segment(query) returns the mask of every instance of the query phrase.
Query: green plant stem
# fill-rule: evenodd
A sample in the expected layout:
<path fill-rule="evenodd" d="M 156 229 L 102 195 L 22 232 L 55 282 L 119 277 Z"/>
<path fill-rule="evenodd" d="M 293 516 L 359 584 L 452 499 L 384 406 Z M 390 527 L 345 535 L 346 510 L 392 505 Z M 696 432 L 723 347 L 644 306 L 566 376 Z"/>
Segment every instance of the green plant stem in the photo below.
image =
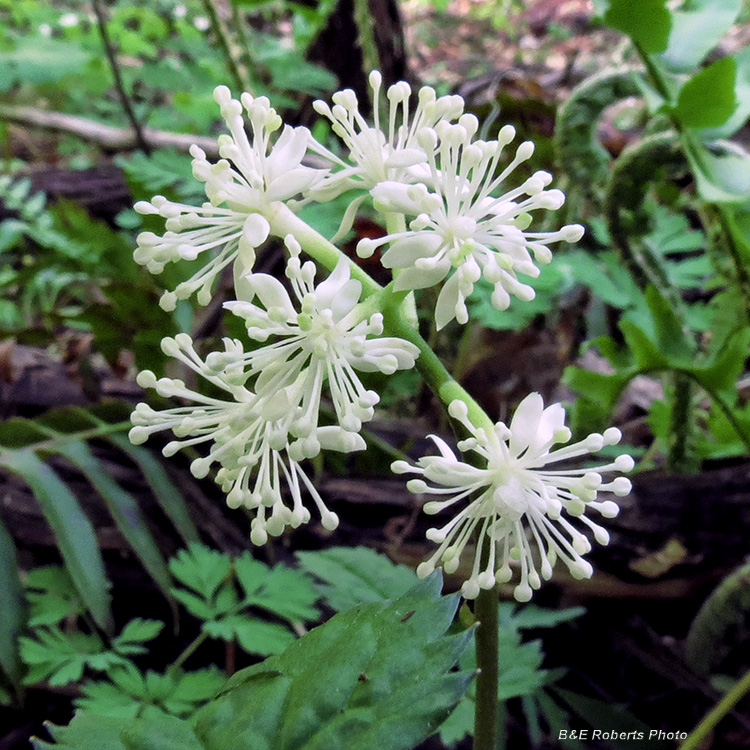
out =
<path fill-rule="evenodd" d="M 476 686 L 475 725 L 473 750 L 496 750 L 498 734 L 498 604 L 497 587 L 487 590 L 481 590 L 476 600 L 474 613 L 478 623 L 476 635 L 476 660 L 479 671 Z"/>
<path fill-rule="evenodd" d="M 722 718 L 726 716 L 737 703 L 750 692 L 750 672 L 749 670 L 701 721 L 680 746 L 679 750 L 697 750 L 702 747 L 705 740 Z"/>
<path fill-rule="evenodd" d="M 407 291 L 395 292 L 391 284 L 383 288 L 352 260 L 347 259 L 352 277 L 362 283 L 365 310 L 380 311 L 384 317 L 384 326 L 388 335 L 399 337 L 415 345 L 420 351 L 416 366 L 431 389 L 447 407 L 456 398 L 467 404 L 469 418 L 476 427 L 490 430 L 494 428 L 493 422 L 479 405 L 457 382 L 421 335 L 411 314 L 413 296 Z M 298 217 L 284 204 L 276 203 L 266 215 L 272 234 L 282 237 L 292 233 L 307 254 L 330 271 L 334 270 L 340 259 L 347 258 L 330 242 Z"/>
<path fill-rule="evenodd" d="M 209 637 L 208 633 L 206 631 L 202 631 L 179 655 L 171 665 L 166 669 L 166 674 L 170 674 L 180 668 L 184 663 Z"/>
<path fill-rule="evenodd" d="M 107 59 L 110 66 L 119 98 L 125 114 L 131 125 L 139 149 L 149 156 L 152 150 L 144 134 L 143 129 L 137 117 L 125 87 L 115 49 L 108 32 L 104 7 L 101 0 L 93 0 L 93 10 L 96 17 L 98 28 Z"/>
<path fill-rule="evenodd" d="M 374 20 L 368 0 L 353 0 L 354 10 L 353 15 L 358 34 L 358 43 L 362 53 L 362 59 L 365 76 L 369 75 L 374 70 L 380 70 L 381 66 L 374 30 Z M 377 106 L 377 102 L 372 102 L 373 108 Z"/>
<path fill-rule="evenodd" d="M 674 473 L 689 473 L 697 470 L 691 443 L 691 437 L 694 432 L 693 426 L 694 416 L 692 407 L 694 391 L 694 385 L 692 379 L 683 372 L 675 372 L 673 379 L 673 398 L 670 431 L 671 438 L 668 448 L 666 459 L 667 470 Z"/>
<path fill-rule="evenodd" d="M 723 237 L 726 250 L 734 268 L 736 283 L 739 289 L 747 317 L 750 319 L 750 278 L 746 265 L 742 260 L 733 228 L 731 218 L 724 205 L 704 201 L 716 218 L 719 236 Z M 669 103 L 672 99 L 671 93 L 661 72 L 649 55 L 639 44 L 634 43 L 635 48 L 644 65 L 649 76 L 658 93 Z M 690 133 L 685 131 L 678 119 L 668 111 L 668 116 L 672 125 L 679 136 L 682 147 L 686 154 L 690 153 L 697 162 L 701 161 L 700 149 L 696 146 Z M 710 236 L 710 227 L 706 227 L 706 231 Z"/>
<path fill-rule="evenodd" d="M 239 92 L 247 91 L 249 88 L 249 84 L 241 63 L 238 57 L 224 25 L 217 12 L 212 0 L 201 0 L 202 4 L 207 15 L 213 32 L 225 58 L 228 71 L 233 81 L 234 85 Z"/>

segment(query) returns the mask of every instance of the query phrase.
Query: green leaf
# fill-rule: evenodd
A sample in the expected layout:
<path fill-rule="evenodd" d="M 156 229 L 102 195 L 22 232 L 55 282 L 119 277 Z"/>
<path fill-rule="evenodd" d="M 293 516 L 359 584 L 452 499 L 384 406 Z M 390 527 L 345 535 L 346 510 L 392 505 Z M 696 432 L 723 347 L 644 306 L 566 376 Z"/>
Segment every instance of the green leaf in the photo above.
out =
<path fill-rule="evenodd" d="M 704 58 L 718 43 L 735 21 L 742 7 L 742 0 L 687 0 L 680 7 L 672 11 L 672 27 L 667 48 L 659 58 L 672 72 L 679 73 L 690 72 L 700 64 Z"/>
<path fill-rule="evenodd" d="M 251 554 L 247 552 L 234 561 L 235 574 L 244 591 L 246 604 L 263 608 L 291 622 L 303 622 L 315 620 L 320 616 L 314 604 L 319 598 L 311 579 L 305 572 L 282 565 L 278 565 L 271 569 L 263 563 L 252 558 Z"/>
<path fill-rule="evenodd" d="M 397 601 L 369 604 L 338 615 L 291 645 L 283 654 L 233 676 L 221 696 L 198 713 L 195 730 L 208 747 L 269 748 L 276 750 L 329 750 L 387 747 L 391 750 L 411 748 L 430 732 L 468 685 L 469 674 L 445 675 L 467 643 L 444 635 L 453 618 L 457 601 L 453 598 L 437 599 L 438 576 L 420 583 Z M 243 707 L 254 705 L 253 716 Z"/>
<path fill-rule="evenodd" d="M 199 541 L 199 534 L 188 512 L 187 506 L 175 485 L 160 462 L 145 447 L 133 445 L 125 435 L 119 434 L 111 434 L 107 438 L 135 462 L 146 480 L 160 507 L 174 525 L 176 529 L 186 543 Z"/>
<path fill-rule="evenodd" d="M 686 129 L 698 129 L 718 127 L 724 124 L 737 109 L 737 101 L 735 90 L 735 83 L 737 72 L 737 63 L 733 57 L 729 56 L 721 59 L 700 71 L 683 84 L 679 92 L 677 103 L 672 110 L 673 114 Z"/>
<path fill-rule="evenodd" d="M 717 669 L 731 652 L 746 642 L 750 631 L 750 588 L 747 584 L 750 573 L 750 564 L 745 563 L 726 577 L 704 602 L 690 627 L 685 644 L 685 652 L 686 658 L 692 669 L 701 674 L 708 674 Z"/>
<path fill-rule="evenodd" d="M 196 543 L 191 543 L 186 550 L 181 550 L 169 562 L 169 567 L 173 575 L 180 583 L 194 591 L 206 600 L 212 600 L 224 582 L 228 581 L 231 575 L 232 562 L 228 555 Z"/>
<path fill-rule="evenodd" d="M 27 574 L 26 581 L 27 595 L 30 607 L 29 625 L 33 627 L 41 625 L 53 625 L 69 617 L 75 617 L 85 612 L 85 606 L 80 597 L 67 570 L 60 566 L 43 566 L 32 570 Z"/>
<path fill-rule="evenodd" d="M 54 745 L 38 740 L 32 741 L 36 750 L 49 750 L 53 748 L 60 750 L 203 750 L 204 746 L 195 735 L 187 722 L 168 716 L 161 716 L 157 718 L 132 720 L 121 718 L 96 716 L 78 713 L 68 727 L 48 728 L 58 742 Z"/>
<path fill-rule="evenodd" d="M 135 552 L 149 574 L 166 596 L 170 598 L 170 589 L 172 582 L 166 562 L 141 513 L 138 505 L 131 495 L 108 475 L 85 443 L 77 442 L 57 447 L 56 452 L 63 456 L 82 472 L 104 501 L 118 528 Z"/>
<path fill-rule="evenodd" d="M 40 504 L 57 540 L 64 560 L 78 591 L 97 624 L 107 632 L 111 632 L 113 624 L 109 606 L 109 587 L 93 527 L 73 494 L 52 469 L 48 466 L 31 450 L 18 450 L 0 455 L 0 466 L 18 475 L 29 485 Z"/>
<path fill-rule="evenodd" d="M 631 0 L 609 0 L 604 11 L 604 4 L 600 6 L 604 13 L 604 21 L 611 27 L 618 30 L 627 35 L 647 53 L 652 54 L 664 51 L 667 47 L 672 24 L 672 18 L 664 0 L 640 0 L 636 3 Z"/>
<path fill-rule="evenodd" d="M 706 202 L 719 204 L 730 203 L 744 203 L 750 200 L 750 154 L 737 144 L 724 141 L 717 141 L 710 144 L 695 144 L 686 150 L 690 165 L 695 175 L 699 194 Z"/>
<path fill-rule="evenodd" d="M 0 517 L 0 596 L 2 603 L 2 616 L 0 616 L 0 672 L 4 673 L 14 685 L 20 684 L 23 671 L 18 649 L 18 639 L 26 621 L 26 599 L 20 580 L 15 547 L 11 537 Z"/>
<path fill-rule="evenodd" d="M 103 670 L 117 662 L 120 658 L 107 652 L 100 638 L 93 634 L 89 635 L 78 632 L 65 633 L 57 627 L 36 629 L 34 638 L 24 637 L 20 639 L 21 652 L 23 659 L 31 668 L 23 681 L 27 684 L 32 684 L 46 678 L 52 686 L 62 685 L 79 680 L 86 667 Z"/>
<path fill-rule="evenodd" d="M 750 46 L 737 52 L 734 56 L 737 67 L 735 82 L 735 97 L 737 104 L 735 111 L 720 127 L 706 129 L 699 134 L 704 141 L 709 141 L 730 138 L 745 125 L 750 117 Z"/>
<path fill-rule="evenodd" d="M 58 745 L 36 742 L 36 750 L 160 750 L 374 750 L 411 750 L 436 728 L 465 691 L 473 675 L 465 672 L 449 672 L 466 647 L 473 631 L 457 636 L 445 635 L 455 613 L 458 598 L 438 596 L 443 581 L 434 575 L 394 601 L 372 603 L 338 615 L 292 644 L 284 653 L 234 675 L 217 698 L 196 713 L 193 725 L 170 718 L 127 720 L 78 714 L 69 727 L 52 729 Z"/>
<path fill-rule="evenodd" d="M 236 616 L 231 619 L 233 632 L 240 645 L 246 652 L 263 656 L 281 653 L 296 640 L 295 635 L 287 628 L 279 624 L 266 622 L 245 617 Z M 209 631 L 209 623 L 205 629 Z"/>
<path fill-rule="evenodd" d="M 145 653 L 147 649 L 142 646 L 144 642 L 152 640 L 160 633 L 164 626 L 163 622 L 155 620 L 146 620 L 139 618 L 135 618 L 126 624 L 126 625 L 120 633 L 113 641 L 113 650 L 119 654 L 136 654 Z"/>
<path fill-rule="evenodd" d="M 393 564 L 386 556 L 364 547 L 336 547 L 314 552 L 298 552 L 297 558 L 303 568 L 324 582 L 319 588 L 320 593 L 330 607 L 337 611 L 343 611 L 363 603 L 375 602 L 403 594 L 413 586 L 417 579 L 416 574 L 407 566 Z"/>
<path fill-rule="evenodd" d="M 712 354 L 708 362 L 703 365 L 691 368 L 691 372 L 701 385 L 709 392 L 733 391 L 744 368 L 750 346 L 750 328 L 746 328 L 736 332 L 727 340 L 721 343 Z"/>

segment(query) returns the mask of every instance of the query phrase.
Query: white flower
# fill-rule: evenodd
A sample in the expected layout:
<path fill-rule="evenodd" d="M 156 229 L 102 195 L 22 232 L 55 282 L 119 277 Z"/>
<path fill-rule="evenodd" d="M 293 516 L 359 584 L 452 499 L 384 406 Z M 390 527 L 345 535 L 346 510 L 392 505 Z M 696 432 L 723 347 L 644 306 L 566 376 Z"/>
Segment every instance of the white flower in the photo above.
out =
<path fill-rule="evenodd" d="M 362 289 L 360 282 L 350 278 L 349 262 L 343 257 L 332 273 L 318 285 L 314 284 L 315 266 L 311 261 L 301 264 L 299 259 L 300 247 L 291 235 L 285 239 L 290 252 L 286 275 L 290 280 L 296 301 L 295 305 L 281 282 L 266 274 L 249 274 L 236 283 L 238 300 L 225 303 L 225 307 L 246 321 L 248 336 L 259 342 L 273 342 L 246 353 L 226 353 L 209 358 L 208 363 L 213 367 L 229 372 L 235 367 L 258 377 L 254 390 L 260 395 L 268 394 L 269 398 L 283 389 L 293 414 L 291 432 L 305 444 L 316 434 L 323 386 L 327 382 L 339 426 L 348 433 L 358 432 L 363 422 L 372 418 L 374 405 L 379 401 L 378 394 L 364 387 L 357 373 L 378 371 L 386 374 L 413 367 L 420 350 L 412 344 L 397 338 L 383 337 L 383 315 L 377 312 L 364 321 L 358 305 Z"/>
<path fill-rule="evenodd" d="M 320 179 L 325 170 L 312 169 L 301 164 L 311 137 L 307 128 L 285 127 L 272 147 L 271 137 L 281 126 L 281 119 L 265 97 L 256 98 L 244 93 L 239 101 L 232 99 L 228 87 L 218 86 L 214 95 L 231 135 L 223 135 L 218 138 L 221 158 L 214 166 L 207 160 L 205 152 L 196 146 L 191 147 L 194 177 L 204 183 L 209 202 L 197 207 L 172 202 L 159 195 L 150 202 L 138 202 L 134 208 L 141 214 L 158 214 L 166 218 L 166 232 L 160 237 L 150 231 L 139 234 L 135 260 L 157 274 L 168 263 L 184 259 L 193 260 L 206 253 L 213 257 L 202 269 L 172 292 L 167 292 L 160 303 L 167 309 L 173 309 L 177 299 L 187 298 L 197 290 L 200 304 L 208 304 L 212 285 L 218 273 L 228 264 L 238 260 L 243 271 L 251 268 L 255 258 L 254 249 L 265 241 L 269 232 L 267 216 L 275 202 L 287 200 L 305 191 Z M 251 125 L 252 143 L 244 129 L 243 105 Z"/>
<path fill-rule="evenodd" d="M 526 231 L 531 220 L 530 212 L 540 208 L 555 210 L 565 201 L 560 190 L 544 190 L 552 179 L 548 172 L 539 171 L 525 181 L 497 197 L 493 195 L 518 165 L 530 158 L 534 148 L 533 142 L 522 142 L 510 163 L 496 175 L 498 164 L 504 149 L 516 135 L 511 125 L 501 129 L 496 141 L 473 141 L 479 122 L 473 115 L 463 115 L 456 124 L 442 121 L 434 129 L 422 128 L 416 136 L 428 158 L 430 175 L 424 184 L 408 185 L 395 181 L 382 182 L 371 190 L 376 206 L 383 211 L 393 211 L 414 217 L 408 230 L 376 240 L 364 239 L 358 245 L 358 255 L 368 257 L 381 244 L 391 245 L 382 257 L 383 266 L 397 270 L 394 286 L 396 290 L 412 290 L 434 285 L 449 277 L 439 294 L 435 314 L 437 327 L 441 328 L 453 319 L 466 324 L 468 317 L 465 301 L 481 275 L 494 286 L 491 302 L 498 309 L 508 308 L 511 293 L 524 301 L 534 298 L 533 288 L 520 282 L 516 274 L 538 277 L 539 270 L 533 261 L 544 264 L 552 260 L 547 244 L 557 241 L 577 241 L 584 234 L 581 225 L 569 225 L 556 232 Z"/>
<path fill-rule="evenodd" d="M 179 3 L 174 6 L 172 12 L 172 16 L 176 19 L 182 19 L 186 17 L 187 13 L 187 8 L 183 3 Z"/>
<path fill-rule="evenodd" d="M 72 12 L 63 14 L 59 17 L 58 22 L 61 28 L 69 28 L 77 26 L 79 23 L 79 18 L 77 14 Z"/>
<path fill-rule="evenodd" d="M 210 22 L 208 18 L 204 16 L 199 16 L 194 19 L 193 24 L 196 29 L 203 32 L 207 31 L 210 27 Z"/>
<path fill-rule="evenodd" d="M 351 188 L 370 189 L 383 180 L 396 180 L 409 183 L 428 177 L 426 156 L 417 136 L 421 129 L 435 126 L 443 120 L 454 120 L 462 113 L 464 101 L 460 96 L 444 96 L 438 98 L 431 87 L 422 87 L 418 94 L 418 104 L 413 114 L 409 110 L 411 87 L 403 81 L 389 87 L 387 93 L 388 104 L 387 112 L 381 112 L 381 96 L 382 76 L 377 70 L 370 74 L 369 81 L 373 94 L 374 124 L 370 125 L 361 115 L 355 93 L 348 88 L 332 95 L 333 107 L 320 100 L 313 104 L 316 111 L 331 121 L 333 130 L 342 140 L 349 151 L 350 162 L 344 161 L 317 142 L 310 143 L 312 149 L 342 169 L 327 176 L 310 191 L 310 195 L 317 200 L 328 200 Z"/>
<path fill-rule="evenodd" d="M 161 396 L 188 399 L 192 405 L 156 411 L 144 403 L 138 404 L 131 417 L 134 426 L 128 435 L 134 444 L 142 443 L 153 433 L 169 428 L 177 437 L 162 449 L 165 456 L 173 455 L 182 448 L 203 444 L 210 444 L 208 454 L 191 462 L 191 472 L 198 478 L 206 477 L 214 463 L 221 465 L 215 479 L 227 494 L 227 503 L 234 508 L 242 506 L 258 511 L 251 524 L 251 540 L 256 544 L 264 544 L 269 535 L 280 535 L 287 526 L 295 528 L 310 519 L 310 512 L 302 505 L 302 491 L 307 490 L 317 507 L 323 526 L 330 530 L 338 526 L 337 516 L 329 510 L 298 463 L 303 458 L 288 434 L 293 414 L 283 389 L 267 398 L 256 395 L 244 385 L 250 373 L 218 373 L 198 356 L 188 335 L 180 334 L 174 338 L 165 338 L 161 344 L 165 353 L 176 358 L 228 395 L 227 399 L 205 396 L 188 388 L 182 380 L 166 378 L 157 379 L 151 371 L 140 372 L 137 381 L 143 388 L 154 388 Z M 340 428 L 320 427 L 313 436 L 318 450 L 322 448 L 341 451 L 363 450 L 366 444 L 359 435 L 348 435 L 342 441 Z M 291 508 L 284 502 L 283 485 L 287 485 L 291 498 Z M 236 348 L 239 343 L 226 341 L 227 348 Z"/>
<path fill-rule="evenodd" d="M 407 482 L 410 492 L 444 496 L 448 499 L 427 502 L 423 508 L 427 514 L 439 513 L 459 503 L 462 507 L 444 527 L 430 529 L 426 536 L 440 545 L 430 559 L 419 566 L 416 572 L 424 578 L 440 564 L 449 572 L 456 572 L 463 549 L 472 538 L 477 540 L 473 569 L 461 590 L 466 598 L 475 598 L 481 589 L 490 589 L 498 582 L 507 582 L 512 578 L 511 561 L 520 562 L 520 581 L 513 592 L 518 601 L 528 601 L 543 579 L 550 579 L 555 562 L 560 558 L 575 578 L 591 577 L 592 565 L 582 557 L 592 548 L 586 536 L 565 517 L 576 518 L 591 530 L 597 543 L 606 544 L 610 538 L 606 530 L 584 515 L 590 507 L 609 519 L 620 511 L 615 502 L 597 500 L 597 491 L 608 490 L 621 497 L 631 490 L 629 479 L 620 476 L 605 484 L 601 473 L 632 470 L 634 463 L 629 455 L 620 455 L 615 461 L 598 467 L 574 469 L 550 467 L 556 463 L 592 453 L 619 442 L 622 434 L 614 427 L 586 439 L 551 451 L 553 445 L 570 441 L 563 407 L 557 403 L 545 409 L 541 396 L 535 392 L 522 400 L 509 427 L 499 421 L 492 431 L 476 427 L 468 420 L 466 404 L 456 400 L 449 406 L 449 413 L 463 424 L 472 436 L 457 445 L 461 451 L 472 451 L 480 460 L 480 467 L 458 460 L 446 442 L 432 435 L 441 455 L 422 457 L 414 467 L 400 460 L 391 466 L 396 473 L 416 473 L 425 477 Z M 539 548 L 539 571 L 532 547 Z M 484 566 L 482 560 L 485 543 L 489 545 Z"/>

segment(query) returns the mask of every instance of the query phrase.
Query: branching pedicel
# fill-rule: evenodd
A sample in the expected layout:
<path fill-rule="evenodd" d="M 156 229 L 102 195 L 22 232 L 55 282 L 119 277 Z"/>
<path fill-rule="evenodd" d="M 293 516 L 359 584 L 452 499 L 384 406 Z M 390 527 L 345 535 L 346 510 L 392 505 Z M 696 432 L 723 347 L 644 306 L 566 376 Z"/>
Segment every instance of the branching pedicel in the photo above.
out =
<path fill-rule="evenodd" d="M 336 156 L 303 128 L 282 127 L 282 121 L 265 97 L 232 99 L 227 87 L 216 88 L 215 97 L 231 135 L 219 137 L 221 160 L 211 165 L 198 147 L 192 150 L 195 177 L 204 183 L 208 200 L 200 208 L 171 202 L 161 196 L 136 204 L 136 211 L 166 218 L 165 234 L 141 233 L 135 258 L 155 274 L 174 261 L 204 259 L 203 268 L 161 298 L 168 310 L 196 292 L 199 304 L 208 304 L 217 274 L 232 264 L 236 298 L 224 307 L 245 321 L 249 344 L 225 338 L 223 350 L 200 358 L 187 334 L 163 340 L 163 349 L 225 394 L 220 398 L 203 396 L 180 381 L 142 372 L 138 383 L 194 404 L 158 411 L 140 403 L 133 414 L 132 441 L 143 442 L 154 432 L 169 429 L 177 437 L 163 449 L 167 456 L 186 446 L 205 445 L 208 452 L 190 465 L 195 476 L 206 476 L 213 464 L 230 506 L 255 510 L 250 536 L 255 545 L 311 519 L 301 497 L 310 494 L 325 528 L 334 529 L 339 520 L 326 506 L 299 464 L 326 449 L 347 452 L 365 449 L 360 427 L 373 416 L 379 396 L 362 385 L 358 372 L 378 371 L 388 374 L 417 365 L 470 437 L 459 443 L 460 450 L 474 453 L 478 466 L 459 460 L 444 441 L 432 435 L 441 455 L 420 458 L 415 467 L 399 460 L 392 470 L 422 475 L 407 482 L 411 492 L 446 496 L 425 505 L 427 514 L 451 510 L 456 514 L 443 527 L 427 533 L 440 547 L 417 571 L 426 576 L 439 564 L 454 572 L 471 538 L 476 540 L 474 564 L 461 592 L 468 598 L 511 578 L 513 562 L 521 569 L 515 598 L 526 601 L 560 558 L 576 577 L 590 577 L 589 539 L 565 517 L 578 518 L 600 544 L 608 541 L 607 531 L 583 514 L 590 507 L 605 517 L 617 515 L 617 504 L 596 499 L 599 489 L 627 495 L 631 484 L 622 476 L 604 484 L 601 473 L 631 470 L 633 462 L 627 455 L 593 469 L 549 468 L 620 441 L 616 428 L 564 447 L 552 448 L 571 440 L 560 404 L 544 408 L 540 395 L 531 393 L 521 404 L 509 426 L 493 423 L 441 366 L 417 332 L 400 324 L 399 336 L 387 335 L 394 308 L 411 291 L 444 282 L 434 311 L 437 327 L 468 321 L 465 301 L 481 275 L 495 287 L 491 302 L 500 310 L 535 293 L 518 275 L 534 278 L 551 258 L 550 242 L 579 240 L 584 228 L 574 224 L 553 232 L 530 231 L 533 210 L 560 208 L 565 198 L 560 190 L 547 190 L 552 176 L 540 170 L 516 187 L 505 185 L 515 169 L 532 155 L 533 143 L 522 143 L 505 167 L 500 163 L 516 132 L 506 125 L 495 140 L 477 140 L 478 121 L 464 112 L 460 96 L 437 97 L 429 86 L 420 90 L 414 112 L 410 112 L 411 89 L 404 81 L 388 88 L 384 108 L 380 73 L 370 75 L 376 119 L 371 126 L 361 115 L 353 91 L 333 94 L 334 107 L 317 101 L 314 108 L 328 119 L 349 150 L 349 160 Z M 358 254 L 364 257 L 384 245 L 383 265 L 393 270 L 393 281 L 384 289 L 293 213 L 299 206 L 364 188 L 391 231 L 383 239 L 359 241 Z M 256 249 L 270 237 L 283 239 L 289 253 L 286 272 L 293 294 L 277 279 L 253 270 Z M 315 286 L 315 264 L 299 260 L 303 250 L 331 273 Z M 333 424 L 322 424 L 320 409 L 324 395 L 333 403 Z M 363 198 L 351 203 L 338 234 L 347 231 Z M 329 164 L 314 170 L 302 161 L 309 150 Z M 243 113 L 249 120 L 251 137 L 246 134 Z"/>

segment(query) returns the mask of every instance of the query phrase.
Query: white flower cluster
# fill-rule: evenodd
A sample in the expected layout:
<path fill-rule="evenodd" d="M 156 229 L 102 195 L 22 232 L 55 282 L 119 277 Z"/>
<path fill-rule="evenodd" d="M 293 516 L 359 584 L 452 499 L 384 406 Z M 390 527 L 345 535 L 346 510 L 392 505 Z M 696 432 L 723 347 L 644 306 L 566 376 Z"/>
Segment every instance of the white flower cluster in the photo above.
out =
<path fill-rule="evenodd" d="M 132 415 L 131 442 L 142 443 L 154 432 L 170 429 L 178 439 L 167 444 L 163 454 L 172 456 L 178 449 L 205 443 L 211 445 L 208 454 L 191 462 L 191 472 L 205 478 L 214 462 L 220 466 L 216 479 L 226 493 L 229 506 L 258 509 L 252 524 L 251 540 L 262 545 L 268 537 L 310 520 L 310 513 L 302 506 L 301 493 L 305 488 L 314 500 L 326 529 L 336 528 L 338 518 L 329 511 L 300 466 L 301 460 L 317 456 L 322 449 L 349 452 L 365 449 L 365 442 L 358 433 L 363 422 L 370 420 L 379 395 L 364 388 L 357 372 L 390 372 L 414 366 L 418 347 L 396 338 L 382 337 L 382 316 L 378 312 L 363 320 L 359 303 L 362 285 L 351 277 L 348 263 L 343 260 L 329 277 L 315 287 L 313 262 L 300 263 L 300 245 L 290 236 L 285 238 L 290 254 L 286 272 L 293 289 L 296 306 L 280 281 L 270 275 L 248 271 L 237 280 L 237 299 L 224 305 L 246 322 L 248 338 L 263 345 L 246 351 L 240 340 L 224 339 L 224 350 L 200 359 L 188 334 L 162 340 L 162 349 L 229 396 L 225 399 L 210 398 L 188 388 L 181 379 L 158 378 L 150 370 L 139 373 L 138 382 L 143 388 L 155 388 L 160 396 L 187 399 L 196 404 L 159 411 L 140 403 Z M 333 424 L 320 425 L 321 400 L 326 384 L 334 407 Z M 286 506 L 282 484 L 288 486 L 293 507 Z"/>
<path fill-rule="evenodd" d="M 453 401 L 449 408 L 450 415 L 461 423 L 472 436 L 458 443 L 459 450 L 473 452 L 480 458 L 481 468 L 459 460 L 444 441 L 432 435 L 441 455 L 422 457 L 414 467 L 400 460 L 391 466 L 396 473 L 416 473 L 425 478 L 408 480 L 407 486 L 413 493 L 441 495 L 447 499 L 428 502 L 423 508 L 427 514 L 437 514 L 472 496 L 444 527 L 431 529 L 427 537 L 440 545 L 431 558 L 419 566 L 417 573 L 424 578 L 440 564 L 449 572 L 457 571 L 462 553 L 470 541 L 477 540 L 472 569 L 461 591 L 466 598 L 475 598 L 481 589 L 490 589 L 498 582 L 509 582 L 513 575 L 511 563 L 520 563 L 521 578 L 513 593 L 518 601 L 528 601 L 543 579 L 550 579 L 555 562 L 560 559 L 576 579 L 590 577 L 594 569 L 582 556 L 592 549 L 588 538 L 564 516 L 574 517 L 591 530 L 597 543 L 606 544 L 609 539 L 607 531 L 583 514 L 590 508 L 611 519 L 620 510 L 616 502 L 597 500 L 597 491 L 606 490 L 623 497 L 631 490 L 629 479 L 620 476 L 605 484 L 601 473 L 632 470 L 634 463 L 629 455 L 621 455 L 612 462 L 592 468 L 547 468 L 554 464 L 583 456 L 619 442 L 622 434 L 615 427 L 552 451 L 554 445 L 567 443 L 572 435 L 566 426 L 563 406 L 556 404 L 545 408 L 540 394 L 532 393 L 521 402 L 509 426 L 499 421 L 492 431 L 476 427 L 469 421 L 465 402 Z M 535 560 L 531 539 L 539 551 L 539 569 Z"/>
<path fill-rule="evenodd" d="M 493 286 L 492 304 L 499 309 L 534 296 L 534 289 L 518 277 L 538 277 L 540 265 L 551 261 L 550 243 L 578 241 L 584 231 L 578 224 L 543 233 L 530 228 L 535 210 L 557 210 L 565 200 L 561 190 L 549 189 L 551 174 L 538 170 L 513 187 L 511 177 L 533 154 L 533 143 L 523 142 L 506 158 L 516 131 L 506 125 L 492 141 L 477 138 L 478 122 L 458 96 L 439 96 L 427 86 L 413 98 L 409 85 L 401 81 L 383 92 L 381 75 L 370 74 L 375 122 L 366 122 L 350 89 L 333 94 L 333 104 L 314 103 L 349 151 L 342 157 L 316 141 L 307 128 L 285 126 L 266 98 L 243 94 L 238 102 L 223 85 L 214 92 L 229 133 L 219 137 L 216 164 L 198 147 L 191 149 L 194 176 L 203 183 L 207 200 L 200 207 L 173 202 L 161 196 L 136 204 L 136 211 L 165 219 L 164 233 L 140 233 L 135 260 L 157 274 L 174 261 L 196 261 L 201 267 L 160 299 L 166 311 L 194 295 L 199 304 L 208 304 L 218 275 L 231 267 L 236 298 L 224 306 L 245 322 L 249 345 L 225 338 L 223 350 L 200 358 L 187 334 L 163 340 L 163 350 L 209 382 L 222 397 L 204 396 L 177 380 L 143 372 L 137 382 L 164 395 L 193 403 L 160 411 L 140 403 L 133 415 L 132 441 L 142 442 L 155 432 L 168 429 L 177 437 L 163 449 L 167 456 L 183 447 L 201 445 L 205 454 L 190 465 L 197 476 L 206 476 L 214 464 L 230 506 L 254 509 L 251 538 L 256 544 L 310 519 L 301 497 L 310 494 L 326 529 L 337 523 L 300 465 L 324 449 L 347 452 L 364 449 L 360 426 L 371 418 L 379 395 L 365 388 L 358 373 L 379 371 L 386 374 L 413 367 L 420 350 L 412 343 L 384 335 L 383 315 L 361 299 L 364 290 L 349 261 L 332 246 L 293 215 L 298 207 L 356 191 L 336 236 L 348 231 L 362 202 L 369 198 L 390 230 L 384 238 L 359 240 L 357 254 L 366 258 L 382 247 L 382 264 L 393 272 L 392 290 L 404 292 L 441 284 L 435 311 L 436 327 L 469 320 L 466 300 L 481 277 Z M 583 514 L 590 507 L 609 518 L 618 512 L 614 501 L 597 501 L 598 489 L 626 495 L 630 482 L 621 477 L 605 484 L 601 473 L 633 467 L 627 455 L 594 469 L 548 469 L 552 464 L 594 452 L 621 439 L 616 429 L 552 451 L 553 445 L 570 441 L 561 405 L 545 408 L 537 393 L 523 401 L 509 427 L 500 422 L 490 431 L 472 424 L 465 402 L 453 401 L 449 411 L 472 436 L 458 446 L 475 454 L 481 467 L 460 461 L 443 441 L 434 436 L 440 455 L 420 458 L 416 466 L 396 461 L 393 471 L 423 475 L 407 483 L 411 491 L 447 496 L 424 506 L 428 514 L 459 506 L 454 518 L 428 534 L 440 547 L 418 570 L 424 576 L 440 564 L 453 571 L 471 538 L 478 540 L 472 572 L 462 590 L 467 598 L 512 577 L 511 561 L 521 566 L 516 598 L 526 601 L 560 558 L 575 576 L 590 576 L 591 566 L 583 558 L 591 543 L 566 517 L 578 518 L 599 543 L 607 543 L 606 531 Z M 256 250 L 272 236 L 284 240 L 289 253 L 285 282 L 253 270 Z M 300 241 L 310 254 L 325 253 L 331 275 L 315 286 L 315 265 L 300 260 Z M 368 296 L 379 287 L 362 275 Z M 329 415 L 322 415 L 324 396 L 333 403 Z M 317 169 L 306 164 L 308 153 L 317 160 Z"/>

